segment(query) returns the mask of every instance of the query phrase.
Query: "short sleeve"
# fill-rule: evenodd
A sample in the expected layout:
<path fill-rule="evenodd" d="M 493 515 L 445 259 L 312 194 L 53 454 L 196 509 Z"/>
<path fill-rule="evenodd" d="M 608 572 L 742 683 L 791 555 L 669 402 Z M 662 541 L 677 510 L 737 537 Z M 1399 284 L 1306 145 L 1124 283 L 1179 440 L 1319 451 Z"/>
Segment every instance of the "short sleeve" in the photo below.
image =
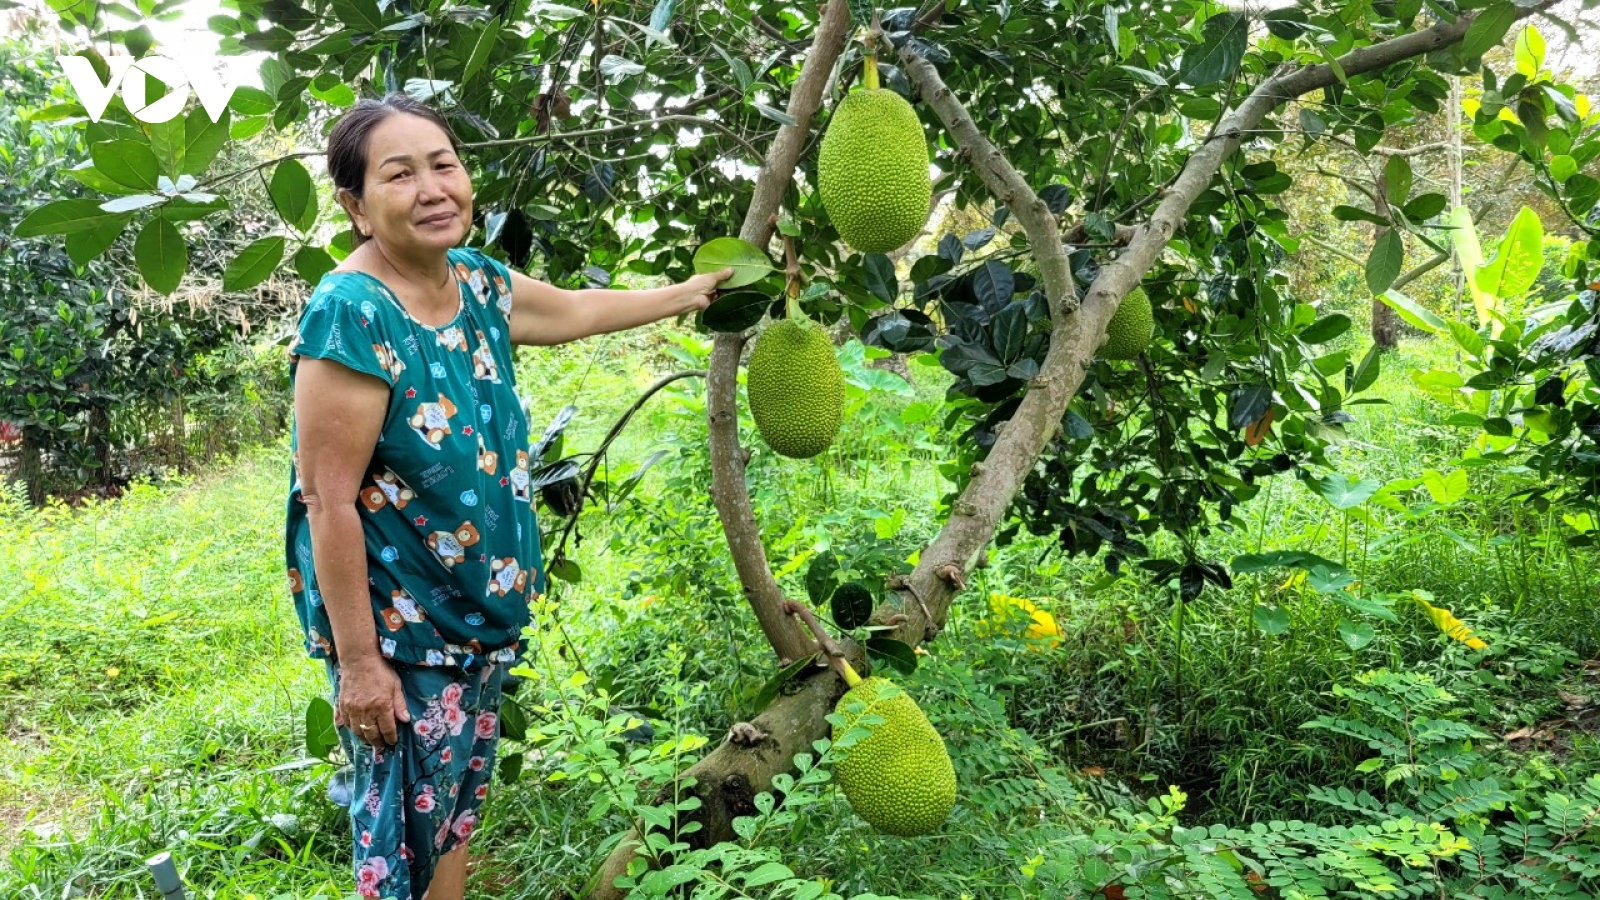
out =
<path fill-rule="evenodd" d="M 402 365 L 391 341 L 386 339 L 380 326 L 376 305 L 373 300 L 350 296 L 325 282 L 314 294 L 300 321 L 297 334 L 290 348 L 291 357 L 323 359 L 339 363 L 353 370 L 378 377 L 392 387 L 397 383 Z"/>
<path fill-rule="evenodd" d="M 498 313 L 498 317 L 509 331 L 512 306 L 511 272 L 505 264 L 476 248 L 463 248 L 459 251 L 467 265 L 482 276 L 470 279 L 472 289 L 483 307 Z"/>

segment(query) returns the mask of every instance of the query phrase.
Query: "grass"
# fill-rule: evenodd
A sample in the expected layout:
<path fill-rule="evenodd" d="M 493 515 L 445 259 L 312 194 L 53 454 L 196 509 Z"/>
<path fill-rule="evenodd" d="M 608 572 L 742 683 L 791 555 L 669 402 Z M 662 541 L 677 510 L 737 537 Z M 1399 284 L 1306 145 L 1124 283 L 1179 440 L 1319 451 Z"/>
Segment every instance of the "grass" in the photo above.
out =
<path fill-rule="evenodd" d="M 1235 528 L 1199 538 L 1202 555 L 1221 560 L 1264 550 L 1304 549 L 1344 563 L 1359 581 L 1353 591 L 1317 591 L 1285 570 L 1237 577 L 1234 589 L 1176 608 L 1170 588 L 1128 578 L 1104 584 L 1098 560 L 1062 559 L 1032 537 L 994 550 L 911 686 L 950 734 L 968 794 L 949 840 L 891 844 L 863 829 L 835 794 L 788 837 L 792 867 L 833 878 L 837 889 L 1017 897 L 1019 836 L 1038 816 L 1039 785 L 1057 785 L 1052 815 L 1086 823 L 1134 797 L 1180 783 L 1197 799 L 1194 819 L 1238 822 L 1318 811 L 1304 798 L 1307 786 L 1344 782 L 1366 749 L 1299 725 L 1341 708 L 1330 687 L 1379 665 L 1433 672 L 1471 707 L 1476 720 L 1504 733 L 1560 715 L 1559 687 L 1594 693 L 1576 666 L 1600 641 L 1596 559 L 1557 540 L 1562 522 L 1500 501 L 1526 474 L 1478 468 L 1465 493 L 1439 504 L 1423 487 L 1395 492 L 1397 509 L 1370 502 L 1345 518 L 1305 486 L 1282 478 L 1241 511 Z M 173 849 L 195 897 L 337 897 L 350 888 L 343 814 L 322 797 L 329 766 L 301 760 L 304 703 L 326 690 L 320 668 L 302 654 L 279 558 L 288 451 L 282 444 L 253 451 L 191 482 L 138 486 L 118 501 L 34 512 L 10 496 L 0 528 L 0 732 L 0 897 L 149 897 L 143 859 Z M 701 385 L 693 380 L 662 393 L 615 443 L 609 461 L 614 483 L 655 450 L 667 454 L 615 515 L 587 514 L 572 552 L 585 577 L 559 594 L 560 633 L 541 622 L 538 648 L 551 670 L 535 691 L 554 691 L 579 657 L 615 703 L 658 713 L 658 734 L 719 738 L 728 723 L 755 712 L 749 703 L 770 669 L 764 644 L 744 606 L 708 495 Z M 771 561 L 787 591 L 803 597 L 806 567 L 818 552 L 834 552 L 868 578 L 903 560 L 938 528 L 941 376 L 917 365 L 911 390 L 855 367 L 852 400 L 861 406 L 826 465 L 754 457 L 749 474 Z M 491 795 L 475 889 L 517 900 L 579 885 L 619 818 L 585 813 L 593 786 L 549 781 L 550 763 Z M 709 344 L 661 330 L 524 355 L 518 370 L 536 432 L 568 401 L 579 405 L 566 448 L 592 448 L 639 391 L 663 372 L 703 366 Z M 1419 342 L 1389 361 L 1378 390 L 1391 404 L 1365 407 L 1336 456 L 1338 470 L 1386 482 L 1455 470 L 1469 437 L 1439 424 L 1449 412 L 1411 387 L 1405 371 L 1449 364 L 1441 349 Z M 1047 653 L 1013 640 L 973 640 L 990 591 L 1040 598 L 1067 631 L 1062 648 Z M 1492 649 L 1478 655 L 1442 636 L 1408 595 L 1421 588 L 1478 630 Z M 1594 735 L 1577 728 L 1539 758 L 1581 773 L 1600 769 Z M 1288 629 L 1272 637 L 1259 624 L 1258 609 L 1285 611 Z M 1370 626 L 1371 641 L 1353 649 L 1340 624 Z M 1351 597 L 1390 604 L 1393 620 L 1351 606 Z"/>

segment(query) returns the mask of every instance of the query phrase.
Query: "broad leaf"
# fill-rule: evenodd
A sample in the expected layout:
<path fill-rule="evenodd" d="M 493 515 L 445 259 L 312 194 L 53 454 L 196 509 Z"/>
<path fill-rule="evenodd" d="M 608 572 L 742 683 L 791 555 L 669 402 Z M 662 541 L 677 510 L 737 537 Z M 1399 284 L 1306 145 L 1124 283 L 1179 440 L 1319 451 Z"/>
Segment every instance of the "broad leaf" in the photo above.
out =
<path fill-rule="evenodd" d="M 1371 644 L 1375 637 L 1375 629 L 1369 623 L 1359 623 L 1341 618 L 1336 626 L 1341 639 L 1352 651 L 1358 651 Z"/>
<path fill-rule="evenodd" d="M 752 244 L 736 237 L 720 237 L 707 242 L 698 249 L 693 258 L 694 271 L 699 274 L 715 273 L 731 267 L 734 271 L 731 277 L 717 285 L 720 291 L 746 286 L 762 279 L 773 271 L 772 263 L 766 253 Z"/>
<path fill-rule="evenodd" d="M 1249 18 L 1240 13 L 1224 12 L 1211 17 L 1204 24 L 1201 43 L 1186 48 L 1179 69 L 1179 81 L 1194 87 L 1201 87 L 1229 79 L 1238 71 L 1248 46 Z"/>
<path fill-rule="evenodd" d="M 1474 281 L 1482 291 L 1503 300 L 1520 297 L 1533 287 L 1544 261 L 1542 225 L 1537 213 L 1524 206 L 1508 228 L 1497 247 L 1494 260 L 1476 269 Z"/>
<path fill-rule="evenodd" d="M 307 232 L 315 221 L 318 209 L 316 193 L 310 174 L 298 160 L 290 159 L 279 163 L 269 185 L 269 193 L 275 209 L 286 224 L 302 232 Z"/>
<path fill-rule="evenodd" d="M 253 241 L 227 266 L 223 276 L 223 289 L 229 291 L 240 291 L 255 287 L 271 276 L 282 260 L 286 244 L 285 238 L 281 236 L 272 236 Z"/>
<path fill-rule="evenodd" d="M 69 234 L 101 228 L 116 220 L 126 220 L 125 216 L 106 212 L 98 201 L 87 199 L 71 199 L 51 202 L 34 210 L 16 226 L 15 233 L 16 237 L 35 237 L 51 234 Z"/>
<path fill-rule="evenodd" d="M 1319 344 L 1328 342 L 1342 335 L 1350 329 L 1352 325 L 1351 319 L 1343 313 L 1333 313 L 1315 322 L 1300 333 L 1298 338 L 1309 344 Z"/>
<path fill-rule="evenodd" d="M 305 747 L 307 755 L 319 759 L 326 760 L 330 758 L 332 750 L 339 746 L 339 738 L 334 722 L 334 711 L 327 699 L 315 696 L 307 705 L 305 712 Z"/>
<path fill-rule="evenodd" d="M 1404 260 L 1404 248 L 1399 232 L 1392 228 L 1383 232 L 1377 239 L 1367 261 L 1365 269 L 1366 283 L 1372 293 L 1381 295 L 1388 290 L 1400 273 Z"/>
<path fill-rule="evenodd" d="M 1398 291 L 1386 290 L 1379 299 L 1398 313 L 1404 321 L 1416 328 L 1436 334 L 1444 334 L 1448 332 L 1448 327 L 1444 320 Z"/>
<path fill-rule="evenodd" d="M 1330 502 L 1336 509 L 1346 510 L 1361 506 L 1382 486 L 1376 479 L 1368 478 L 1355 479 L 1342 473 L 1335 472 L 1319 478 L 1308 479 L 1308 484 L 1320 495 Z"/>
<path fill-rule="evenodd" d="M 1460 46 L 1462 55 L 1469 59 L 1480 57 L 1501 43 L 1517 18 L 1517 5 L 1509 0 L 1498 0 L 1477 14 L 1469 26 Z"/>
<path fill-rule="evenodd" d="M 164 295 L 169 295 L 175 291 L 187 270 L 187 244 L 175 226 L 163 218 L 158 217 L 147 221 L 135 243 L 134 252 L 136 264 L 143 279 L 152 289 Z"/>
<path fill-rule="evenodd" d="M 1252 618 L 1257 627 L 1267 635 L 1273 637 L 1281 636 L 1290 630 L 1291 624 L 1288 611 L 1280 607 L 1256 604 L 1252 612 Z"/>
<path fill-rule="evenodd" d="M 874 606 L 874 599 L 870 590 L 858 582 L 848 582 L 835 589 L 830 600 L 830 608 L 834 622 L 841 630 L 848 631 L 866 624 Z"/>
<path fill-rule="evenodd" d="M 707 329 L 718 332 L 740 333 L 758 324 L 766 314 L 773 301 L 768 295 L 757 291 L 736 291 L 720 293 L 717 299 L 701 313 L 701 320 Z"/>
<path fill-rule="evenodd" d="M 873 638 L 868 640 L 866 647 L 869 656 L 883 661 L 904 674 L 910 674 L 915 671 L 918 661 L 913 648 L 903 642 L 888 638 Z"/>

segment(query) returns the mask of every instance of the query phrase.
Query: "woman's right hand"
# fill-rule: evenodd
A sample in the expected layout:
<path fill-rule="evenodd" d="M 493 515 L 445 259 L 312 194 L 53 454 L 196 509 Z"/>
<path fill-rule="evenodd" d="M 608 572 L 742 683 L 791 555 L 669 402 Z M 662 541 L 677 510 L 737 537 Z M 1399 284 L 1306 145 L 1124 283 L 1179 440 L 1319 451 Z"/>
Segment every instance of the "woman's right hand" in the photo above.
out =
<path fill-rule="evenodd" d="M 399 676 L 383 658 L 374 656 L 366 659 L 341 662 L 339 675 L 338 706 L 335 712 L 335 724 L 347 726 L 358 739 L 375 746 L 392 746 L 397 742 L 399 723 L 408 723 L 410 718 Z"/>

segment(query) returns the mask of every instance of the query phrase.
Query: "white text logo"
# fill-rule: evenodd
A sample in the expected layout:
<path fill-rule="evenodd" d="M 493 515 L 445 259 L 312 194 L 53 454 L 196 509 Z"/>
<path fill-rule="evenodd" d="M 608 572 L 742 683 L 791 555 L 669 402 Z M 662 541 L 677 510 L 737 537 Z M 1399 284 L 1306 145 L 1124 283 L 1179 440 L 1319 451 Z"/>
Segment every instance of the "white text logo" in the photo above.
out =
<path fill-rule="evenodd" d="M 102 82 L 89 59 L 81 56 L 57 56 L 58 61 L 92 122 L 99 122 L 119 84 L 126 107 L 134 117 L 146 123 L 157 124 L 171 120 L 183 111 L 191 86 L 210 119 L 217 123 L 237 86 L 225 84 L 209 65 L 198 60 L 180 61 L 161 56 L 147 56 L 137 60 L 130 56 L 109 56 L 104 58 L 110 72 L 110 81 Z M 144 74 L 164 83 L 168 92 L 153 102 L 146 102 L 146 80 Z M 135 77 L 127 78 L 130 69 L 134 69 Z"/>

